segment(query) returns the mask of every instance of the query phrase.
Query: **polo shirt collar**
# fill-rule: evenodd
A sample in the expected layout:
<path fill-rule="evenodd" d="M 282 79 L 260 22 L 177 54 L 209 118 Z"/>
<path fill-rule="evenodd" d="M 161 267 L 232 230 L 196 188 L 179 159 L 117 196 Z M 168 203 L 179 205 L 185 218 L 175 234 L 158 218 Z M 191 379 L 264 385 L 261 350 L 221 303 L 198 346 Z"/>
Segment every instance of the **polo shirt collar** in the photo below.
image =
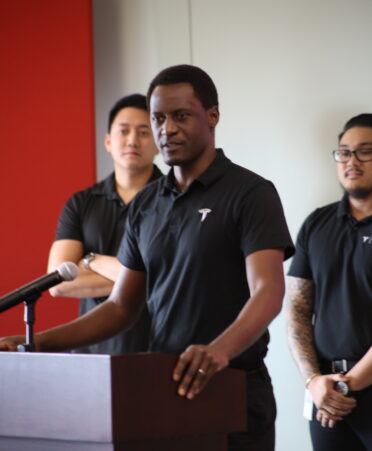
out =
<path fill-rule="evenodd" d="M 122 201 L 116 190 L 115 173 L 113 172 L 103 180 L 95 185 L 92 191 L 94 195 L 101 195 L 106 196 L 107 199 L 112 200 L 117 200 Z M 157 166 L 154 163 L 153 168 L 153 172 L 150 178 L 147 183 L 149 183 L 154 181 L 163 175 Z"/>
<path fill-rule="evenodd" d="M 372 222 L 372 216 L 369 216 L 364 218 L 360 220 L 356 220 L 350 213 L 349 209 L 349 205 L 348 194 L 345 193 L 338 206 L 337 211 L 337 217 L 340 218 L 344 217 L 351 221 L 354 224 L 360 223 L 360 224 Z"/>
<path fill-rule="evenodd" d="M 194 180 L 190 186 L 194 185 L 196 183 L 202 184 L 206 187 L 212 184 L 217 180 L 225 173 L 227 168 L 231 163 L 231 162 L 225 155 L 222 149 L 217 148 L 216 151 L 216 156 L 208 168 Z M 163 195 L 167 192 L 175 192 L 180 193 L 175 183 L 174 171 L 172 167 L 165 178 L 164 187 L 162 193 Z"/>
<path fill-rule="evenodd" d="M 105 196 L 107 199 L 112 200 L 121 200 L 116 190 L 115 178 L 115 174 L 113 171 L 110 175 L 96 185 L 92 190 L 93 194 Z"/>

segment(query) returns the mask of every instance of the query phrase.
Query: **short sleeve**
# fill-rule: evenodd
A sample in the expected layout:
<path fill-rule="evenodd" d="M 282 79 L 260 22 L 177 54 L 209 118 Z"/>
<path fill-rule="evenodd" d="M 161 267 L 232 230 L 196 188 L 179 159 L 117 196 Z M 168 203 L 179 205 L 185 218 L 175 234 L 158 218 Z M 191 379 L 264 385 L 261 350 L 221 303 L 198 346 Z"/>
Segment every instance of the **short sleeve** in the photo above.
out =
<path fill-rule="evenodd" d="M 273 184 L 267 180 L 256 185 L 249 197 L 245 198 L 242 206 L 239 220 L 241 232 L 241 246 L 245 256 L 257 251 L 267 249 L 284 249 L 286 260 L 294 254 L 294 247 L 287 225 L 282 206 L 279 196 Z"/>
<path fill-rule="evenodd" d="M 289 276 L 312 280 L 313 278 L 311 267 L 309 259 L 308 246 L 309 236 L 308 232 L 309 228 L 308 229 L 309 217 L 304 223 L 300 229 L 296 242 L 296 253 L 292 260 L 288 273 Z"/>
<path fill-rule="evenodd" d="M 133 211 L 132 207 L 134 204 L 133 202 L 129 210 L 128 216 L 126 221 L 125 232 L 120 245 L 117 256 L 118 260 L 126 267 L 133 270 L 140 271 L 146 271 L 144 263 L 138 246 L 138 242 L 134 226 L 131 212 Z"/>
<path fill-rule="evenodd" d="M 75 195 L 70 197 L 64 206 L 60 215 L 58 224 L 56 232 L 56 240 L 67 239 L 72 239 L 77 240 L 83 242 L 82 217 L 81 219 L 82 210 L 82 206 L 79 206 L 79 202 L 77 196 Z"/>

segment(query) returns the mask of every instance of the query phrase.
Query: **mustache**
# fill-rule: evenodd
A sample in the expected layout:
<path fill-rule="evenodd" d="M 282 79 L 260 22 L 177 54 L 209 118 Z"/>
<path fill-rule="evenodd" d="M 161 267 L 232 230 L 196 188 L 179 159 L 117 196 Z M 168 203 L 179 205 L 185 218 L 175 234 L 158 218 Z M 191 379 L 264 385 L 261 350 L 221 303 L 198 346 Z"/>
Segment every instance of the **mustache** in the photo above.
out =
<path fill-rule="evenodd" d="M 348 168 L 344 173 L 345 176 L 348 176 L 351 172 L 355 172 L 359 175 L 362 175 L 363 173 L 363 171 L 358 168 Z"/>

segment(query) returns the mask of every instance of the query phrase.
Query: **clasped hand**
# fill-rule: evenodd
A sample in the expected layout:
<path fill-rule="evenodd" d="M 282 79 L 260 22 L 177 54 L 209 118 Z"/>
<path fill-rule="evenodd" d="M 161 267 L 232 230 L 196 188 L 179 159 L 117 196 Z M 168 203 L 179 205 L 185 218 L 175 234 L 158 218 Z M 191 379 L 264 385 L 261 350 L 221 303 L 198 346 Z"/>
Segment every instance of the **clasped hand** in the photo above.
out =
<path fill-rule="evenodd" d="M 323 427 L 334 427 L 337 421 L 342 420 L 345 415 L 349 414 L 356 405 L 356 400 L 351 397 L 347 397 L 339 393 L 334 388 L 335 381 L 343 381 L 347 382 L 347 378 L 340 374 L 329 374 L 327 375 L 321 375 L 316 377 L 310 382 L 309 387 L 313 400 L 318 410 L 316 417 Z"/>

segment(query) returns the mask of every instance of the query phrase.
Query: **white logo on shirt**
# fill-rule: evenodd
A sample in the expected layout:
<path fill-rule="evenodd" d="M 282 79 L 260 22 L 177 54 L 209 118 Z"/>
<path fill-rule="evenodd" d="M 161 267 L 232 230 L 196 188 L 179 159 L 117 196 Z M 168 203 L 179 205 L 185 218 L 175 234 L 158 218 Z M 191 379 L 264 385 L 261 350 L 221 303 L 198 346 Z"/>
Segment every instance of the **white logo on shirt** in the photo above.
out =
<path fill-rule="evenodd" d="M 203 209 L 199 209 L 198 212 L 202 215 L 201 218 L 201 222 L 203 222 L 206 218 L 209 213 L 213 211 L 212 210 L 208 208 L 201 208 Z"/>
<path fill-rule="evenodd" d="M 363 239 L 363 243 L 366 244 L 372 244 L 372 236 L 363 236 L 362 239 Z"/>

